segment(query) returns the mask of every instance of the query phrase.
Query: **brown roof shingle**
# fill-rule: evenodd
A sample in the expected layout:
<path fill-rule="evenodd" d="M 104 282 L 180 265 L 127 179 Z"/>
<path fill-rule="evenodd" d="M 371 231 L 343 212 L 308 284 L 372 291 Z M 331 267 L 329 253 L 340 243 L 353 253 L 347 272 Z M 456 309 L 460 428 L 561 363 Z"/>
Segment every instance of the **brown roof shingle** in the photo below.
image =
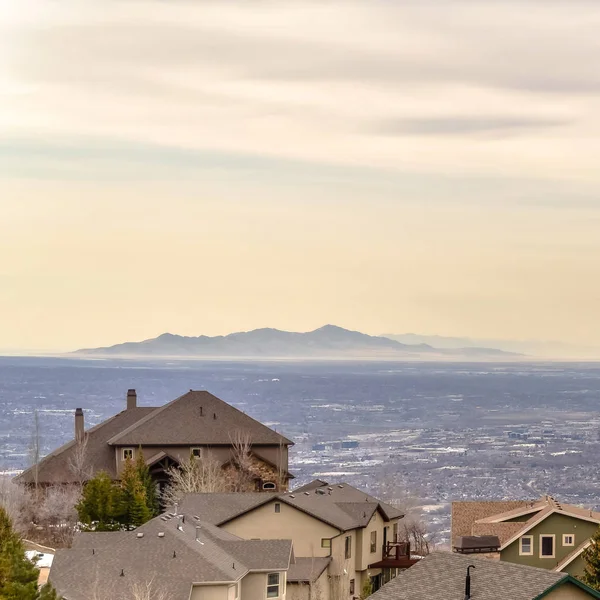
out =
<path fill-rule="evenodd" d="M 120 445 L 229 445 L 237 430 L 249 435 L 252 445 L 291 445 L 293 442 L 232 406 L 206 391 L 191 391 L 157 409 L 126 429 L 120 431 L 109 440 L 109 444 Z"/>

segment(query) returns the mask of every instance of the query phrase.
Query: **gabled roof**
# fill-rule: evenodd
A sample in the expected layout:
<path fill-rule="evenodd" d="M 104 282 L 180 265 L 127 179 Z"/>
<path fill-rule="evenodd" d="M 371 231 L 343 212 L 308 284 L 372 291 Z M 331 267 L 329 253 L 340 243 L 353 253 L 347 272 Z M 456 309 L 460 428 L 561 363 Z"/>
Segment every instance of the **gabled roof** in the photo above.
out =
<path fill-rule="evenodd" d="M 318 580 L 331 561 L 331 557 L 296 557 L 295 561 L 291 563 L 287 575 L 287 583 L 313 583 Z"/>
<path fill-rule="evenodd" d="M 372 600 L 430 600 L 436 598 L 464 598 L 466 568 L 470 565 L 474 565 L 476 569 L 471 570 L 471 591 L 473 600 L 497 600 L 503 598 L 514 600 L 532 600 L 543 597 L 551 590 L 562 585 L 571 584 L 577 585 L 592 598 L 600 598 L 600 594 L 582 584 L 577 583 L 567 574 L 506 562 L 453 553 L 435 552 L 419 561 L 409 569 L 402 572 L 394 579 L 372 595 Z"/>
<path fill-rule="evenodd" d="M 87 436 L 86 457 L 87 463 L 94 468 L 95 473 L 103 469 L 113 478 L 117 478 L 114 451 L 107 443 L 110 438 L 154 411 L 157 407 L 138 407 L 126 410 L 119 413 L 86 431 Z M 77 447 L 75 441 L 71 440 L 42 459 L 38 465 L 39 484 L 52 484 L 76 482 L 75 473 L 71 467 Z M 29 468 L 18 476 L 18 481 L 30 484 L 34 483 L 34 475 L 33 468 Z"/>
<path fill-rule="evenodd" d="M 152 412 L 108 440 L 108 444 L 123 446 L 152 445 L 230 445 L 237 430 L 249 435 L 252 445 L 293 445 L 291 441 L 208 392 L 190 390 L 189 392 Z"/>
<path fill-rule="evenodd" d="M 293 491 L 280 494 L 250 493 L 208 494 L 187 494 L 182 501 L 181 510 L 197 515 L 201 515 L 210 522 L 220 526 L 269 502 L 283 502 L 341 531 L 345 531 L 367 526 L 376 510 L 385 521 L 402 517 L 403 513 L 391 505 L 384 503 L 364 492 L 347 484 L 337 484 L 329 486 L 326 482 L 316 487 L 302 487 L 303 492 Z"/>
<path fill-rule="evenodd" d="M 282 571 L 288 569 L 291 558 L 292 545 L 290 540 L 245 541 L 225 531 L 187 515 L 174 516 L 168 515 L 155 518 L 132 532 L 84 533 L 78 535 L 72 548 L 58 551 L 50 575 L 50 580 L 59 593 L 69 600 L 86 600 L 95 592 L 98 597 L 115 599 L 131 597 L 131 585 L 145 584 L 151 579 L 168 591 L 172 600 L 188 600 L 192 584 L 217 582 L 224 583 L 237 581 L 251 571 Z"/>
<path fill-rule="evenodd" d="M 524 534 L 553 514 L 559 514 L 578 519 L 600 524 L 600 513 L 567 504 L 562 504 L 550 496 L 545 496 L 537 501 L 518 501 L 516 506 L 511 502 L 452 502 L 452 529 L 453 545 L 460 535 L 497 535 L 502 543 L 501 550 L 507 547 Z M 520 517 L 530 517 L 522 521 L 512 522 L 508 521 Z"/>

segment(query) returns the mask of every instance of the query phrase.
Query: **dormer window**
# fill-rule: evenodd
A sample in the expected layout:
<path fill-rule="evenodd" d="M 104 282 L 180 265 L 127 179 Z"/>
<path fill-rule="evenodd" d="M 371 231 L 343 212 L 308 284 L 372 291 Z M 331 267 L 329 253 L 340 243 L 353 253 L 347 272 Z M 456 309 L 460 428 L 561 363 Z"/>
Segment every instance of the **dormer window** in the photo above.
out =
<path fill-rule="evenodd" d="M 122 451 L 122 457 L 123 461 L 129 460 L 127 459 L 133 460 L 134 456 L 134 448 L 123 448 Z"/>
<path fill-rule="evenodd" d="M 263 486 L 263 490 L 276 490 L 276 486 L 275 483 L 271 482 L 264 482 L 262 488 Z"/>

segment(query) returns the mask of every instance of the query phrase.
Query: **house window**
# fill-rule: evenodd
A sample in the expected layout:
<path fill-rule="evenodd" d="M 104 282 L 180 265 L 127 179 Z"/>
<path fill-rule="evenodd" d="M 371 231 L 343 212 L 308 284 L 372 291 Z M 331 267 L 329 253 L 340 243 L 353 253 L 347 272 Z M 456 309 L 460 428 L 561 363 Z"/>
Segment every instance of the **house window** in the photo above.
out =
<path fill-rule="evenodd" d="M 565 546 L 574 546 L 575 544 L 574 539 L 574 535 L 572 534 L 563 534 L 562 541 L 562 545 Z"/>
<path fill-rule="evenodd" d="M 393 538 L 392 541 L 394 542 L 398 542 L 398 524 L 397 522 L 393 524 L 392 533 Z"/>
<path fill-rule="evenodd" d="M 321 541 L 321 547 L 324 548 L 331 548 L 331 539 L 326 538 L 322 538 Z"/>
<path fill-rule="evenodd" d="M 377 550 L 377 532 L 373 530 L 370 534 L 370 552 L 374 554 Z"/>
<path fill-rule="evenodd" d="M 267 577 L 267 598 L 278 598 L 280 595 L 280 573 L 270 573 Z"/>
<path fill-rule="evenodd" d="M 128 459 L 129 459 L 133 460 L 134 454 L 134 449 L 132 448 L 123 448 L 122 451 L 122 457 L 124 461 Z"/>
<path fill-rule="evenodd" d="M 519 553 L 520 555 L 525 556 L 533 555 L 533 536 L 524 536 L 520 538 Z"/>
<path fill-rule="evenodd" d="M 198 459 L 202 458 L 202 448 L 198 447 L 195 447 L 191 448 L 191 453 L 194 458 Z"/>
<path fill-rule="evenodd" d="M 275 503 L 274 505 L 274 509 L 275 513 L 280 513 L 281 511 L 281 507 L 280 503 Z"/>
<path fill-rule="evenodd" d="M 275 483 L 271 482 L 264 482 L 262 488 L 263 486 L 263 490 L 276 490 L 276 486 Z"/>
<path fill-rule="evenodd" d="M 550 535 L 545 535 L 541 534 L 540 537 L 540 558 L 555 558 L 555 550 L 554 546 L 555 536 L 554 534 Z"/>
<path fill-rule="evenodd" d="M 345 559 L 350 559 L 351 557 L 351 545 L 352 540 L 351 536 L 346 536 L 345 541 Z"/>
<path fill-rule="evenodd" d="M 350 595 L 354 595 L 355 591 L 355 579 L 351 579 L 350 582 L 349 587 L 349 591 Z"/>

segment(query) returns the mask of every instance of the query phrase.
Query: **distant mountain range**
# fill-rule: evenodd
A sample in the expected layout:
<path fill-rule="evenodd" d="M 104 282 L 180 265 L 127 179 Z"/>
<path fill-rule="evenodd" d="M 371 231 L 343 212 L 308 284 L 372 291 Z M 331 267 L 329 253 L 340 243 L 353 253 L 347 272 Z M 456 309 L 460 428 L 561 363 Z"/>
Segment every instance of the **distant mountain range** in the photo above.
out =
<path fill-rule="evenodd" d="M 155 338 L 137 342 L 128 342 L 107 347 L 77 350 L 74 354 L 128 357 L 207 357 L 318 358 L 415 358 L 432 359 L 436 358 L 493 360 L 514 358 L 517 354 L 491 348 L 472 347 L 439 349 L 425 343 L 408 344 L 383 336 L 373 336 L 331 325 L 327 325 L 316 330 L 304 333 L 290 332 L 269 328 L 212 337 L 206 336 L 191 337 L 165 333 Z"/>
<path fill-rule="evenodd" d="M 383 336 L 407 345 L 418 344 L 426 344 L 441 349 L 493 348 L 507 352 L 517 353 L 542 358 L 563 359 L 588 359 L 592 360 L 600 358 L 600 348 L 566 343 L 557 341 L 524 340 L 488 339 L 476 339 L 464 337 L 450 337 L 435 335 L 423 335 L 411 333 L 405 334 L 383 334 Z"/>

